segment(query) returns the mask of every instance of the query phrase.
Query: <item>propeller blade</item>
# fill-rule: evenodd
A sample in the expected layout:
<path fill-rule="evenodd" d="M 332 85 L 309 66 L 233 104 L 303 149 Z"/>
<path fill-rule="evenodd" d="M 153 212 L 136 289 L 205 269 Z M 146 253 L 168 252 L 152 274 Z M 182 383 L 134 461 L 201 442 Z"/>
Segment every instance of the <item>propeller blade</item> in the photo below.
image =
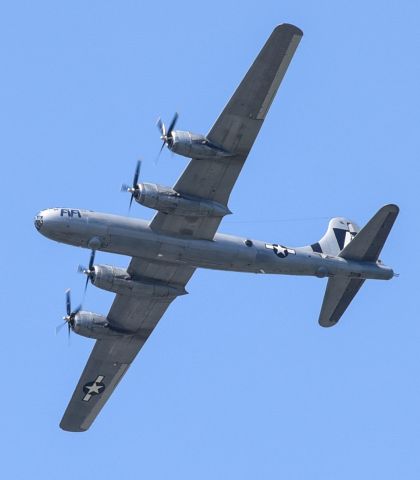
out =
<path fill-rule="evenodd" d="M 56 329 L 56 334 L 58 334 L 65 324 L 67 324 L 68 330 L 68 336 L 70 339 L 70 333 L 74 326 L 75 320 L 75 316 L 80 312 L 82 308 L 82 304 L 78 305 L 76 309 L 72 311 L 71 308 L 71 296 L 70 289 L 67 289 L 65 293 L 66 297 L 66 310 L 67 316 L 63 317 L 64 323 L 57 326 Z"/>
<path fill-rule="evenodd" d="M 135 172 L 133 180 L 133 188 L 135 189 L 137 187 L 138 183 L 141 166 L 141 162 L 142 161 L 138 160 L 136 166 Z"/>
<path fill-rule="evenodd" d="M 166 141 L 164 140 L 161 147 L 159 152 L 156 158 L 155 159 L 155 165 L 157 166 L 159 160 L 162 152 L 166 144 Z"/>
<path fill-rule="evenodd" d="M 168 136 L 170 136 L 177 122 L 179 116 L 177 112 L 175 112 L 174 116 L 168 129 Z"/>
<path fill-rule="evenodd" d="M 92 249 L 91 254 L 89 262 L 89 272 L 92 271 L 93 265 L 94 265 L 95 255 L 96 251 Z"/>
<path fill-rule="evenodd" d="M 75 316 L 80 312 L 82 308 L 82 304 L 80 304 L 72 313 L 71 315 L 74 319 L 74 315 Z"/>
<path fill-rule="evenodd" d="M 86 277 L 86 280 L 84 290 L 84 295 L 86 294 L 87 288 L 88 287 L 89 279 L 90 278 L 88 274 Z"/>
<path fill-rule="evenodd" d="M 138 184 L 140 175 L 141 165 L 141 160 L 137 160 L 136 166 L 133 179 L 133 183 L 131 187 L 125 184 L 124 183 L 121 187 L 121 191 L 124 192 L 131 192 L 131 195 L 128 212 L 132 211 L 131 210 L 133 200 L 135 195 L 138 190 Z"/>
<path fill-rule="evenodd" d="M 162 118 L 158 118 L 157 123 L 158 124 L 156 124 L 163 137 L 166 135 L 166 131 L 165 126 L 161 119 Z"/>
<path fill-rule="evenodd" d="M 155 165 L 157 165 L 159 159 L 163 149 L 167 143 L 168 145 L 168 141 L 171 137 L 173 129 L 174 129 L 177 122 L 179 116 L 177 112 L 176 111 L 169 126 L 167 130 L 164 124 L 160 118 L 159 118 L 157 122 L 157 126 L 161 133 L 161 138 L 163 142 L 158 155 L 155 160 Z"/>
<path fill-rule="evenodd" d="M 68 316 L 72 315 L 71 314 L 71 304 L 70 289 L 67 289 L 66 292 L 66 311 Z"/>
<path fill-rule="evenodd" d="M 90 257 L 88 266 L 87 268 L 81 265 L 78 266 L 78 272 L 81 273 L 86 274 L 86 281 L 84 289 L 84 296 L 86 293 L 87 287 L 92 274 L 94 273 L 94 265 L 96 250 L 92 249 Z M 72 313 L 76 314 L 80 310 L 81 306 L 74 312 Z"/>

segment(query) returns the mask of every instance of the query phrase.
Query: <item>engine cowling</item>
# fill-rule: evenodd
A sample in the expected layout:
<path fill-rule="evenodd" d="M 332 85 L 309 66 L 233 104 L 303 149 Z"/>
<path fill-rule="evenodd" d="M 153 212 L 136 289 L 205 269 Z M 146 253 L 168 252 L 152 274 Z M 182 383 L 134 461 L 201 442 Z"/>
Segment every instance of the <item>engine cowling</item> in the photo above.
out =
<path fill-rule="evenodd" d="M 200 159 L 209 158 L 220 158 L 232 156 L 232 153 L 225 150 L 221 147 L 213 143 L 205 136 L 187 131 L 172 131 L 167 143 L 169 149 L 175 153 L 190 158 Z"/>
<path fill-rule="evenodd" d="M 72 321 L 71 327 L 74 332 L 85 337 L 97 339 L 102 339 L 130 333 L 119 331 L 111 327 L 106 317 L 92 312 L 81 311 L 77 313 Z"/>
<path fill-rule="evenodd" d="M 90 276 L 92 284 L 99 288 L 119 294 L 128 296 L 156 298 L 172 298 L 181 295 L 187 294 L 185 288 L 158 282 L 149 281 L 145 279 L 133 279 L 128 273 L 126 269 L 121 268 L 108 265 L 94 265 Z"/>
<path fill-rule="evenodd" d="M 146 207 L 167 213 L 184 216 L 207 216 L 222 217 L 232 212 L 227 207 L 217 202 L 193 197 L 187 197 L 180 194 L 171 188 L 156 184 L 148 183 L 139 183 L 134 193 L 135 200 Z"/>

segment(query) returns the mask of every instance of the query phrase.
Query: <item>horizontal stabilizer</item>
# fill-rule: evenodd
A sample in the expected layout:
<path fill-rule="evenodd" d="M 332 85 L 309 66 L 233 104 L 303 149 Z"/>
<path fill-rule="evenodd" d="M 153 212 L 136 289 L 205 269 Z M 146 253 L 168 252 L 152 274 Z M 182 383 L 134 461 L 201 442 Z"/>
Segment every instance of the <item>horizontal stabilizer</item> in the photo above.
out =
<path fill-rule="evenodd" d="M 328 281 L 319 319 L 319 324 L 324 327 L 330 327 L 336 324 L 343 314 L 363 284 L 365 279 L 359 279 L 344 277 L 335 277 L 328 280 Z"/>
<path fill-rule="evenodd" d="M 393 225 L 399 213 L 399 207 L 393 204 L 389 204 L 381 208 L 344 249 L 340 252 L 339 256 L 348 260 L 364 261 L 369 262 L 376 262 Z"/>

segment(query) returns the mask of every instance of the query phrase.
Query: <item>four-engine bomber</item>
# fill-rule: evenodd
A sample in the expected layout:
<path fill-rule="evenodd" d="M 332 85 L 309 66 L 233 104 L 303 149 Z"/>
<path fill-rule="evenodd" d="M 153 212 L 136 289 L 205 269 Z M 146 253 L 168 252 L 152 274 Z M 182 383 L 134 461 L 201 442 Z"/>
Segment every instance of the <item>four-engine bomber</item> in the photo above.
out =
<path fill-rule="evenodd" d="M 117 294 L 106 316 L 71 308 L 70 291 L 66 293 L 66 315 L 64 319 L 69 330 L 97 340 L 60 425 L 64 430 L 81 432 L 87 430 L 174 299 L 187 293 L 185 288 L 196 268 L 265 274 L 305 275 L 328 279 L 319 319 L 320 326 L 330 327 L 336 324 L 367 278 L 389 280 L 395 272 L 380 261 L 379 256 L 399 212 L 398 206 L 391 204 L 383 206 L 361 230 L 347 218 L 336 217 L 329 222 L 327 233 L 317 242 L 300 248 L 218 233 L 218 228 L 224 216 L 230 214 L 228 203 L 232 189 L 240 173 L 301 38 L 303 32 L 293 25 L 283 24 L 275 28 L 247 73 L 206 136 L 174 129 L 179 115 L 174 115 L 167 129 L 160 119 L 158 125 L 163 143 L 172 151 L 192 159 L 173 188 L 139 181 L 141 163 L 137 163 L 131 186 L 124 185 L 121 189 L 131 194 L 130 207 L 134 201 L 157 211 L 151 221 L 78 209 L 54 208 L 41 211 L 35 218 L 35 226 L 40 233 L 53 240 L 91 250 L 89 265 L 78 269 L 86 275 L 85 292 L 89 282 L 97 287 Z M 127 268 L 95 264 L 95 251 L 132 256 Z"/>

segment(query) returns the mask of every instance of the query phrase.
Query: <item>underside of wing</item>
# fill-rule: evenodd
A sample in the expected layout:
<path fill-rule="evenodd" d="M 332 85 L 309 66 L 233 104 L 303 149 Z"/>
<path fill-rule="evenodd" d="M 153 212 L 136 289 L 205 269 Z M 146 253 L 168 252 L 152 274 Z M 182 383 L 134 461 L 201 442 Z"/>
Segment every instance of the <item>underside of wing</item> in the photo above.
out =
<path fill-rule="evenodd" d="M 170 292 L 177 291 L 182 291 L 186 293 L 184 287 L 194 272 L 195 268 L 188 266 L 182 266 L 159 262 L 153 263 L 137 258 L 133 258 L 128 268 L 128 272 L 132 277 L 141 279 L 160 286 L 165 285 L 172 288 L 167 288 L 168 296 L 157 295 L 141 296 L 116 295 L 107 318 L 110 325 L 115 331 L 130 332 L 109 338 L 97 340 L 60 424 L 61 428 L 68 431 L 79 432 L 87 430 L 93 422 L 138 353 L 171 303 L 177 297 Z M 161 287 L 158 292 L 163 292 Z"/>
<path fill-rule="evenodd" d="M 132 336 L 122 336 L 122 337 L 110 340 L 97 340 L 89 359 L 62 419 L 60 425 L 63 430 L 75 432 L 87 431 L 127 370 L 144 343 L 144 339 Z"/>
<path fill-rule="evenodd" d="M 227 205 L 230 194 L 259 131 L 300 40 L 303 34 L 296 26 L 284 24 L 275 28 L 244 78 L 206 137 L 211 141 L 231 154 L 225 157 L 192 159 L 173 189 L 180 194 L 213 201 L 223 205 Z M 152 229 L 170 234 L 206 239 L 212 239 L 223 217 L 198 217 L 167 214 L 158 212 L 150 224 Z"/>

